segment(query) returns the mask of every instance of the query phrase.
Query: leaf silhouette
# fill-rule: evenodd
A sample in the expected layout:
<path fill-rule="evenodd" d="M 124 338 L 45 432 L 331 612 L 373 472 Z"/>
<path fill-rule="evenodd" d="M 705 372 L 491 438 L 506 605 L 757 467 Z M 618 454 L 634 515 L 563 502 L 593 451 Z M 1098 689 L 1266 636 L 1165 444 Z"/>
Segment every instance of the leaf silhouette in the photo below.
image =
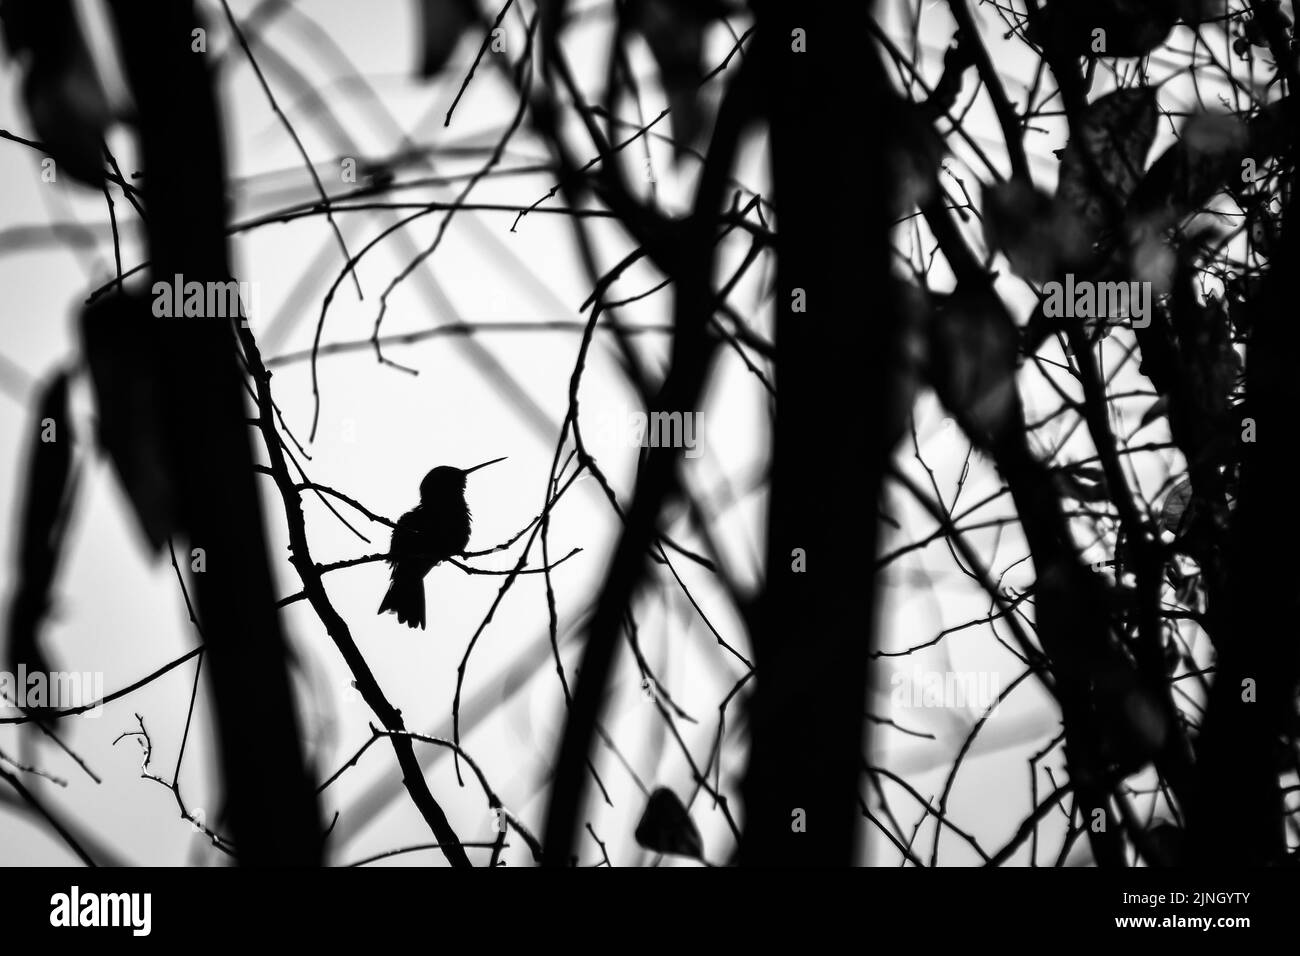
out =
<path fill-rule="evenodd" d="M 419 17 L 420 59 L 419 75 L 424 78 L 432 78 L 442 71 L 453 54 L 467 28 L 475 20 L 475 12 L 472 5 L 460 0 L 419 0 Z"/>
<path fill-rule="evenodd" d="M 1192 118 L 1184 126 L 1181 138 L 1154 162 L 1129 200 L 1127 214 L 1133 228 L 1159 234 L 1202 208 L 1215 194 L 1229 183 L 1242 183 L 1251 162 L 1260 170 L 1271 156 L 1279 154 L 1294 138 L 1294 130 L 1286 118 L 1290 106 L 1288 97 L 1265 106 L 1248 123 L 1228 114 L 1202 114 Z"/>
<path fill-rule="evenodd" d="M 22 87 L 23 103 L 38 138 L 61 169 L 82 183 L 98 187 L 103 181 L 102 142 L 105 133 L 113 121 L 112 110 L 102 86 L 70 0 L 44 0 L 40 3 L 8 4 L 16 10 L 6 12 L 5 25 L 9 48 L 28 52 L 30 59 Z"/>
<path fill-rule="evenodd" d="M 1098 465 L 1074 464 L 1056 474 L 1057 483 L 1064 494 L 1080 502 L 1097 503 L 1109 500 L 1109 492 L 1103 471 Z"/>
<path fill-rule="evenodd" d="M 936 309 L 929 328 L 929 379 L 944 405 L 952 411 L 967 434 L 982 444 L 990 442 L 1014 420 L 1019 399 L 1016 380 L 1017 331 L 1007 315 L 983 292 L 973 293 L 960 290 Z"/>
<path fill-rule="evenodd" d="M 1155 696 L 1144 689 L 1134 687 L 1123 697 L 1123 713 L 1129 729 L 1127 739 L 1144 762 L 1156 754 L 1164 744 L 1169 732 L 1169 721 Z"/>
<path fill-rule="evenodd" d="M 1178 7 L 1179 19 L 1191 25 L 1198 25 L 1208 21 L 1225 17 L 1227 13 L 1228 0 L 1180 0 Z"/>
<path fill-rule="evenodd" d="M 987 245 L 1003 252 L 1016 273 L 1035 282 L 1046 282 L 1087 259 L 1091 251 L 1091 242 L 1080 217 L 1044 192 L 1017 179 L 987 188 L 984 194 L 984 231 Z"/>
<path fill-rule="evenodd" d="M 1122 777 L 1136 773 L 1149 763 L 1165 744 L 1170 730 L 1170 723 L 1157 695 L 1145 686 L 1133 665 L 1120 656 L 1097 663 L 1091 674 L 1094 704 L 1103 733 L 1102 750 L 1108 761 Z"/>
<path fill-rule="evenodd" d="M 1071 56 L 1100 57 L 1143 57 L 1162 44 L 1182 12 L 1183 0 L 1050 0 L 1045 6 L 1036 10 L 1032 4 L 1028 38 L 1044 47 L 1053 47 Z"/>
<path fill-rule="evenodd" d="M 685 808 L 673 792 L 667 788 L 659 787 L 651 794 L 635 831 L 635 838 L 641 846 L 654 852 L 684 856 L 703 860 L 703 846 L 700 834 Z"/>
<path fill-rule="evenodd" d="M 1061 162 L 1057 191 L 1057 199 L 1081 217 L 1088 224 L 1093 242 L 1106 230 L 1115 227 L 1122 210 L 1143 177 L 1147 155 L 1155 138 L 1157 117 L 1156 92 L 1146 86 L 1115 91 L 1090 104 L 1080 118 L 1078 125 L 1080 142 L 1071 142 L 1060 153 Z"/>
<path fill-rule="evenodd" d="M 893 187 L 889 195 L 891 215 L 895 218 L 901 218 L 933 197 L 936 190 L 936 173 L 943 161 L 945 154 L 944 142 L 921 110 L 898 97 L 886 104 L 884 112 L 895 134 L 890 144 L 890 162 L 893 172 Z"/>
<path fill-rule="evenodd" d="M 1166 496 L 1161 512 L 1160 529 L 1169 531 L 1177 536 L 1183 531 L 1192 495 L 1192 486 L 1190 480 L 1184 477 L 1173 486 Z"/>
<path fill-rule="evenodd" d="M 148 302 L 123 292 L 112 293 L 87 306 L 82 315 L 82 335 L 96 402 L 98 443 L 111 459 L 154 556 L 174 531 L 175 493 L 169 480 L 170 470 L 163 423 L 164 392 L 159 379 L 160 360 L 155 347 L 156 336 L 151 333 Z"/>
<path fill-rule="evenodd" d="M 1152 865 L 1168 867 L 1177 866 L 1184 862 L 1186 842 L 1184 830 L 1167 821 L 1161 821 L 1150 828 L 1146 834 L 1146 849 L 1150 857 L 1148 861 Z"/>
<path fill-rule="evenodd" d="M 50 607 L 52 588 L 70 519 L 70 509 L 76 483 L 72 462 L 73 431 L 68 410 L 69 375 L 61 371 L 44 387 L 39 400 L 36 420 L 33 424 L 23 506 L 17 583 L 9 610 L 9 656 L 16 670 L 21 663 L 30 671 L 47 672 L 51 670 L 40 646 L 40 626 Z"/>
<path fill-rule="evenodd" d="M 704 32 L 709 23 L 724 13 L 725 9 L 720 3 L 695 0 L 635 0 L 629 7 L 629 16 L 634 27 L 644 38 L 659 69 L 661 82 L 670 110 L 669 120 L 672 130 L 675 157 L 679 159 L 697 141 L 705 126 L 705 114 L 699 92 L 704 76 Z"/>
<path fill-rule="evenodd" d="M 1140 421 L 1140 427 L 1144 428 L 1152 424 L 1159 419 L 1168 415 L 1169 411 L 1169 402 L 1167 396 L 1161 396 L 1151 405 L 1143 415 Z"/>

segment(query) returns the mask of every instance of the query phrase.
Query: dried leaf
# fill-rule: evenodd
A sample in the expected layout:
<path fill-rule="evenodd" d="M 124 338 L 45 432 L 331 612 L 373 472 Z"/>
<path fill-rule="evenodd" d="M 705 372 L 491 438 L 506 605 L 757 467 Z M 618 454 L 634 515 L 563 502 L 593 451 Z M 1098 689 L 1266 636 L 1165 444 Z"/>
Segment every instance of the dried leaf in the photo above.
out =
<path fill-rule="evenodd" d="M 998 301 L 986 293 L 967 293 L 960 290 L 937 307 L 929 326 L 928 365 L 930 384 L 970 437 L 985 446 L 1014 420 L 1019 401 L 1016 379 L 1017 331 Z"/>
<path fill-rule="evenodd" d="M 1055 201 L 1044 193 L 1016 179 L 985 189 L 983 210 L 985 238 L 990 247 L 1002 251 L 1017 274 L 1038 283 L 1045 282 L 1087 259 L 1091 251 L 1091 241 L 1084 229 L 1082 220 L 1064 205 Z"/>
<path fill-rule="evenodd" d="M 1147 831 L 1145 839 L 1146 851 L 1149 856 L 1148 863 L 1155 866 L 1170 867 L 1180 866 L 1184 861 L 1186 840 L 1184 831 L 1166 820 L 1153 826 Z"/>
<path fill-rule="evenodd" d="M 1242 173 L 1242 163 L 1248 159 L 1249 129 L 1237 117 L 1229 115 L 1201 115 L 1189 120 L 1184 129 L 1182 138 L 1152 168 L 1153 184 L 1164 188 L 1166 202 L 1172 206 L 1166 221 L 1171 224 L 1202 207 L 1231 178 Z M 1141 200 L 1149 200 L 1144 191 L 1134 195 L 1138 213 L 1145 212 Z"/>
<path fill-rule="evenodd" d="M 57 547 L 57 535 L 71 468 L 73 440 L 72 422 L 69 413 L 69 384 L 67 372 L 59 372 L 45 387 L 39 400 L 36 420 L 32 432 L 26 501 L 23 510 L 23 535 L 20 550 L 21 562 L 24 567 L 37 566 L 52 558 Z"/>
<path fill-rule="evenodd" d="M 461 0 L 419 0 L 419 29 L 421 56 L 419 75 L 426 79 L 438 75 L 450 60 L 467 28 L 475 19 L 473 6 Z"/>
<path fill-rule="evenodd" d="M 1056 473 L 1056 479 L 1058 486 L 1066 496 L 1081 502 L 1094 503 L 1109 501 L 1109 492 L 1102 469 L 1098 466 L 1082 464 L 1074 464 Z"/>
<path fill-rule="evenodd" d="M 1184 477 L 1178 481 L 1166 496 L 1162 509 L 1160 521 L 1160 528 L 1171 532 L 1176 536 L 1182 532 L 1184 523 L 1192 497 L 1192 487 L 1190 479 Z"/>
<path fill-rule="evenodd" d="M 20 664 L 32 671 L 47 672 L 51 669 L 40 645 L 40 627 L 52 602 L 52 588 L 70 521 L 70 512 L 76 482 L 72 465 L 74 436 L 69 409 L 69 376 L 61 371 L 43 388 L 31 432 L 27 474 L 21 511 L 22 522 L 16 581 L 8 613 L 8 652 L 15 671 Z"/>
<path fill-rule="evenodd" d="M 703 859 L 703 844 L 699 832 L 682 803 L 670 789 L 659 787 L 651 794 L 635 832 L 635 838 L 641 846 L 654 852 L 684 856 L 699 859 Z"/>
<path fill-rule="evenodd" d="M 1163 747 L 1169 734 L 1170 723 L 1158 696 L 1144 686 L 1138 673 L 1129 661 L 1119 656 L 1109 658 L 1096 664 L 1091 673 L 1094 706 L 1100 719 L 1103 755 L 1122 777 L 1141 771 Z"/>
<path fill-rule="evenodd" d="M 1244 22 L 1243 39 L 1253 46 L 1269 48 L 1273 34 L 1286 39 L 1285 33 L 1291 25 L 1291 19 L 1282 9 L 1280 0 L 1258 0 L 1252 5 L 1252 15 Z"/>
<path fill-rule="evenodd" d="M 6 5 L 5 24 L 7 43 L 12 51 L 29 54 L 27 73 L 22 84 L 23 102 L 37 136 L 56 163 L 58 168 L 84 184 L 99 186 L 103 181 L 103 137 L 115 119 L 70 0 L 43 0 Z"/>
<path fill-rule="evenodd" d="M 1147 86 L 1120 90 L 1103 97 L 1088 106 L 1078 122 L 1079 142 L 1071 142 L 1060 153 L 1061 162 L 1056 198 L 1081 218 L 1088 228 L 1090 241 L 1094 242 L 1118 223 L 1124 207 L 1143 176 L 1147 156 L 1155 137 L 1158 114 L 1155 91 Z"/>
<path fill-rule="evenodd" d="M 1158 700 L 1151 693 L 1134 686 L 1123 698 L 1123 710 L 1129 732 L 1129 740 L 1136 752 L 1148 759 L 1158 753 L 1165 743 L 1169 730 L 1169 721 Z"/>
<path fill-rule="evenodd" d="M 1172 634 L 1166 634 L 1162 647 L 1166 675 L 1173 676 L 1183 662 L 1183 651 L 1179 644 Z"/>
<path fill-rule="evenodd" d="M 1287 119 L 1290 97 L 1269 104 L 1247 123 L 1229 114 L 1202 114 L 1189 120 L 1183 129 L 1181 138 L 1153 163 L 1129 200 L 1127 214 L 1132 227 L 1159 234 L 1203 208 L 1210 199 L 1229 182 L 1244 183 L 1252 172 L 1260 173 L 1270 157 L 1279 154 L 1294 138 L 1294 129 Z"/>
<path fill-rule="evenodd" d="M 1183 5 L 1181 0 L 1051 0 L 1037 11 L 1032 5 L 1028 38 L 1044 47 L 1053 46 L 1064 54 L 1091 58 L 1144 56 L 1162 44 L 1178 19 Z"/>
<path fill-rule="evenodd" d="M 1197 25 L 1210 21 L 1226 17 L 1228 10 L 1228 0 L 1179 0 L 1179 19 L 1191 25 Z"/>
<path fill-rule="evenodd" d="M 155 343 L 147 301 L 119 291 L 88 305 L 82 314 L 82 336 L 95 394 L 98 442 L 113 463 L 153 553 L 157 554 L 175 529 L 175 493 L 171 485 L 163 417 L 164 402 Z"/>
<path fill-rule="evenodd" d="M 922 112 L 909 103 L 898 100 L 889 106 L 887 113 L 894 135 L 891 139 L 889 152 L 892 188 L 889 192 L 890 214 L 895 219 L 902 218 L 930 200 L 937 191 L 936 174 L 945 156 L 945 147 L 942 139 Z"/>
<path fill-rule="evenodd" d="M 1161 395 L 1148 409 L 1141 418 L 1140 427 L 1144 428 L 1150 425 L 1159 419 L 1166 416 L 1169 410 L 1169 402 L 1167 397 Z"/>
<path fill-rule="evenodd" d="M 629 6 L 629 16 L 634 27 L 644 38 L 659 68 L 661 84 L 670 109 L 669 121 L 672 127 L 675 156 L 679 159 L 697 140 L 705 128 L 705 115 L 699 91 L 705 75 L 704 56 L 704 32 L 710 22 L 725 12 L 720 4 L 690 0 L 637 0 Z"/>
<path fill-rule="evenodd" d="M 1172 291 L 1178 265 L 1177 254 L 1164 232 L 1156 232 L 1136 226 L 1129 235 L 1128 261 L 1134 281 L 1149 283 L 1152 297 L 1158 298 Z"/>
<path fill-rule="evenodd" d="M 1189 574 L 1180 581 L 1175 590 L 1175 596 L 1178 602 L 1185 606 L 1195 606 L 1202 575 L 1198 574 Z"/>

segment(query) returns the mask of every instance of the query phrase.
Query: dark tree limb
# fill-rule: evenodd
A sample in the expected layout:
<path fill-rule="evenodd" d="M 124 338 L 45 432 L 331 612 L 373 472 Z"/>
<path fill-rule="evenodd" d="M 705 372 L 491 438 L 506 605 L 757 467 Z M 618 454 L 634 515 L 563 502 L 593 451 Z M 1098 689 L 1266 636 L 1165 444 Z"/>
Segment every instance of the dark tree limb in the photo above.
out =
<path fill-rule="evenodd" d="M 568 866 L 585 791 L 589 751 L 629 607 L 643 580 L 664 505 L 680 492 L 679 449 L 661 448 L 650 449 L 624 522 L 624 529 L 587 631 L 579 678 L 568 715 L 549 800 L 543 848 L 543 863 L 552 866 Z M 679 250 L 674 257 L 674 335 L 668 374 L 650 406 L 649 412 L 687 412 L 698 408 L 719 339 L 709 334 L 709 322 L 717 305 L 712 283 L 718 219 L 723 210 L 723 196 L 742 132 L 752 114 L 753 58 L 745 60 L 724 97 L 691 215 L 677 240 Z M 653 251 L 667 258 L 666 248 Z"/>
<path fill-rule="evenodd" d="M 901 328 L 890 270 L 890 160 L 887 154 L 885 108 L 892 94 L 881 62 L 861 41 L 869 34 L 870 4 L 758 3 L 755 57 L 763 80 L 762 98 L 772 141 L 773 201 L 778 215 L 776 321 L 779 398 L 776 403 L 765 584 L 757 615 L 750 760 L 743 783 L 745 818 L 738 859 L 742 865 L 784 866 L 849 865 L 855 860 L 862 817 L 859 799 L 868 659 L 875 638 L 877 605 L 870 562 L 878 543 L 877 505 L 900 421 L 895 377 Z M 851 91 L 858 105 L 852 122 L 837 119 L 833 91 Z M 794 30 L 806 30 L 807 52 L 793 51 Z M 807 571 L 791 569 L 795 548 L 806 553 Z M 791 308 L 796 289 L 807 294 L 807 312 Z M 851 541 L 861 561 L 843 560 L 842 541 Z M 806 830 L 795 826 L 796 811 L 802 811 Z"/>
<path fill-rule="evenodd" d="M 1258 440 L 1242 444 L 1238 502 L 1229 541 L 1228 586 L 1227 630 L 1216 642 L 1216 672 L 1196 748 L 1201 800 L 1189 815 L 1189 838 L 1198 864 L 1264 865 L 1282 862 L 1287 854 L 1286 812 L 1278 772 L 1296 758 L 1286 750 L 1300 732 L 1296 695 L 1300 676 L 1300 645 L 1294 635 L 1295 614 L 1300 610 L 1300 594 L 1285 550 L 1300 532 L 1300 512 L 1296 510 L 1294 471 L 1295 422 L 1300 418 L 1300 382 L 1294 366 L 1300 353 L 1300 327 L 1295 323 L 1293 285 L 1300 266 L 1300 204 L 1291 175 L 1291 194 L 1284 211 L 1282 240 L 1254 306 L 1256 318 L 1247 343 L 1246 388 Z M 1253 682 L 1254 695 L 1247 693 L 1247 681 Z M 1288 110 L 1295 124 L 1297 109 Z"/>
<path fill-rule="evenodd" d="M 236 355 L 229 318 L 148 319 L 160 361 L 165 447 L 178 512 L 176 519 L 191 548 L 204 548 L 207 569 L 194 575 L 196 603 L 207 648 L 231 832 L 244 865 L 318 865 L 324 842 L 313 783 L 306 767 L 288 673 L 286 641 L 278 622 Z M 145 4 L 114 0 L 111 9 L 137 112 L 152 280 L 171 282 L 175 273 L 200 283 L 229 281 L 225 163 L 220 123 L 206 56 L 191 51 L 192 31 L 199 26 L 192 0 Z"/>

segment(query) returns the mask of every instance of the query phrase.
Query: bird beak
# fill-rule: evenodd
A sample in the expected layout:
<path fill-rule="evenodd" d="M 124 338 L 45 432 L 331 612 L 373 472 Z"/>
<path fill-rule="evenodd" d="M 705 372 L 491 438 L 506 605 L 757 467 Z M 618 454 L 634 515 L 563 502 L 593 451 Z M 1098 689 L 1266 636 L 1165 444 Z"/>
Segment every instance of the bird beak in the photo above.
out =
<path fill-rule="evenodd" d="M 480 464 L 465 470 L 462 472 L 466 475 L 492 464 L 505 460 L 507 456 L 503 456 L 503 457 L 491 460 Z"/>

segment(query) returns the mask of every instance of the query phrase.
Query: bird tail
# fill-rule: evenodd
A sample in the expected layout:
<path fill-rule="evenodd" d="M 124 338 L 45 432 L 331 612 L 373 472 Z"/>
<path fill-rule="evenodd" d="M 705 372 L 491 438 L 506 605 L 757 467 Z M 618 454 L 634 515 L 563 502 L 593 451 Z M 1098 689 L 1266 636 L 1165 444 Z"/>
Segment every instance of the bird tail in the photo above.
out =
<path fill-rule="evenodd" d="M 392 612 L 396 614 L 399 622 L 406 624 L 413 629 L 417 627 L 425 629 L 425 597 L 422 577 L 394 574 L 377 613 Z"/>

